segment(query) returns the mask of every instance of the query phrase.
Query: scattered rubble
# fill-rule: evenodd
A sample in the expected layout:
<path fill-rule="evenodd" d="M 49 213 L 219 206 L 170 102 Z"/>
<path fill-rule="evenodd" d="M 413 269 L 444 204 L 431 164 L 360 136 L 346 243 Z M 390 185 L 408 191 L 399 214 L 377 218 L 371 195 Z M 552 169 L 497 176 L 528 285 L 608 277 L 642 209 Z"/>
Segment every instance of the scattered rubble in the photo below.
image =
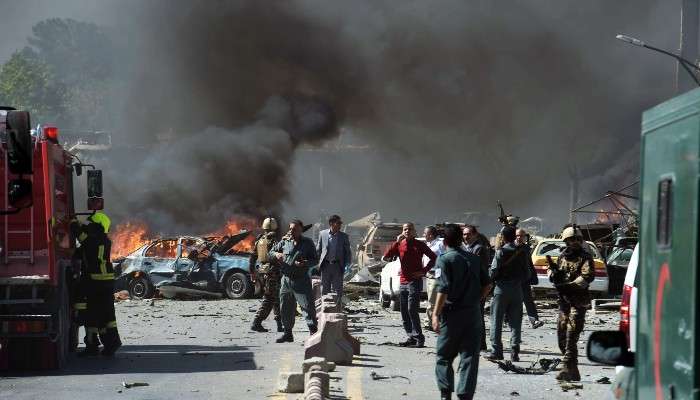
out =
<path fill-rule="evenodd" d="M 510 360 L 500 361 L 490 361 L 497 364 L 499 368 L 507 372 L 513 372 L 517 374 L 538 375 L 542 375 L 555 370 L 562 360 L 558 359 L 553 359 L 543 358 L 531 364 L 531 366 L 524 368 L 513 364 Z"/>
<path fill-rule="evenodd" d="M 375 371 L 371 371 L 370 376 L 373 380 L 384 380 L 389 379 L 400 378 L 404 379 L 409 383 L 407 384 L 411 384 L 411 380 L 407 377 L 400 375 L 392 375 L 386 376 L 377 374 Z"/>

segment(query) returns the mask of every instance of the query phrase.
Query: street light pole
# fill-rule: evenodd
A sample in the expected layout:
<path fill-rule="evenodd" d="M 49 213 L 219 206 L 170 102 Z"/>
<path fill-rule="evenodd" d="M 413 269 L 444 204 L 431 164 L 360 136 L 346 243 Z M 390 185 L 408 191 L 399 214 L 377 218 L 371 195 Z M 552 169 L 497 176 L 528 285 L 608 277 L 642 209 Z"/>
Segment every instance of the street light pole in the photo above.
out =
<path fill-rule="evenodd" d="M 680 57 L 686 60 L 690 60 L 693 65 L 697 65 L 699 46 L 699 30 L 700 6 L 698 0 L 682 0 L 681 22 L 680 41 Z M 676 75 L 676 89 L 678 93 L 688 91 L 693 87 L 693 82 L 680 72 L 680 68 L 683 67 L 683 63 L 679 61 L 677 64 Z"/>
<path fill-rule="evenodd" d="M 700 81 L 696 75 L 696 74 L 691 71 L 692 68 L 700 72 L 700 68 L 692 62 L 676 54 L 655 47 L 647 44 L 643 41 L 639 39 L 625 35 L 619 34 L 615 37 L 617 39 L 636 46 L 641 47 L 667 55 L 676 59 L 678 63 L 688 74 L 696 84 L 698 86 L 700 86 Z M 679 91 L 686 88 L 678 86 Z"/>

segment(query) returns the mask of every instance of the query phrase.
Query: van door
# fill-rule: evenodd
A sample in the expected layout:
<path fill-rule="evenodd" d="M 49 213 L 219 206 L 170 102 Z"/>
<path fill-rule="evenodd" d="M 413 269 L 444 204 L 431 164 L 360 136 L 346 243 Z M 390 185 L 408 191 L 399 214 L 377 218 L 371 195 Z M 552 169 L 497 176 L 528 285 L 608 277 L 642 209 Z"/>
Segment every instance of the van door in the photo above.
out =
<path fill-rule="evenodd" d="M 695 90 L 660 105 L 646 112 L 643 119 L 642 158 L 642 180 L 640 246 L 640 279 L 637 337 L 637 361 L 639 398 L 669 399 L 696 398 L 699 372 L 695 367 L 697 357 L 696 334 L 699 322 L 696 316 L 696 305 L 698 301 L 697 245 L 698 215 L 698 157 L 700 130 L 700 90 Z"/>

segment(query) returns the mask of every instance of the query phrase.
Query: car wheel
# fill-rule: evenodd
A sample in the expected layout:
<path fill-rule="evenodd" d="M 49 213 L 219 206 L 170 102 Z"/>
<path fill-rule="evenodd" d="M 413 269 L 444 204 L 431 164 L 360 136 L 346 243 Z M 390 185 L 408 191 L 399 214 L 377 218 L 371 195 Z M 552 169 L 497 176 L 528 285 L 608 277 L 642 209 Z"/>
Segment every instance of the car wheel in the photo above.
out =
<path fill-rule="evenodd" d="M 245 273 L 239 272 L 234 272 L 227 277 L 225 284 L 225 293 L 228 298 L 233 299 L 249 298 L 253 294 L 254 290 L 253 284 Z"/>
<path fill-rule="evenodd" d="M 400 304 L 398 300 L 399 299 L 392 299 L 391 301 L 390 299 L 390 304 L 392 311 L 400 311 Z"/>
<path fill-rule="evenodd" d="M 154 288 L 150 281 L 144 276 L 140 276 L 133 279 L 129 282 L 128 291 L 131 299 L 140 300 L 149 298 L 153 297 L 154 293 Z"/>

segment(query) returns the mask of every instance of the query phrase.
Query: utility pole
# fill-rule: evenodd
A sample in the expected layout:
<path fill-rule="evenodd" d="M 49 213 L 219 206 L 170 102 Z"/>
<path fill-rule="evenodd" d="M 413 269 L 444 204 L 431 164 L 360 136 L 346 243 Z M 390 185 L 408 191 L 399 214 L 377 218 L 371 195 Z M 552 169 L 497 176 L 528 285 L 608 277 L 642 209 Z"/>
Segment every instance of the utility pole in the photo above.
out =
<path fill-rule="evenodd" d="M 700 18 L 700 0 L 682 0 L 681 22 L 680 43 L 680 56 L 698 66 L 699 57 L 698 53 L 699 49 L 700 31 L 699 32 Z M 676 68 L 676 93 L 682 93 L 697 87 L 691 77 L 681 71 L 682 65 L 678 62 Z"/>

